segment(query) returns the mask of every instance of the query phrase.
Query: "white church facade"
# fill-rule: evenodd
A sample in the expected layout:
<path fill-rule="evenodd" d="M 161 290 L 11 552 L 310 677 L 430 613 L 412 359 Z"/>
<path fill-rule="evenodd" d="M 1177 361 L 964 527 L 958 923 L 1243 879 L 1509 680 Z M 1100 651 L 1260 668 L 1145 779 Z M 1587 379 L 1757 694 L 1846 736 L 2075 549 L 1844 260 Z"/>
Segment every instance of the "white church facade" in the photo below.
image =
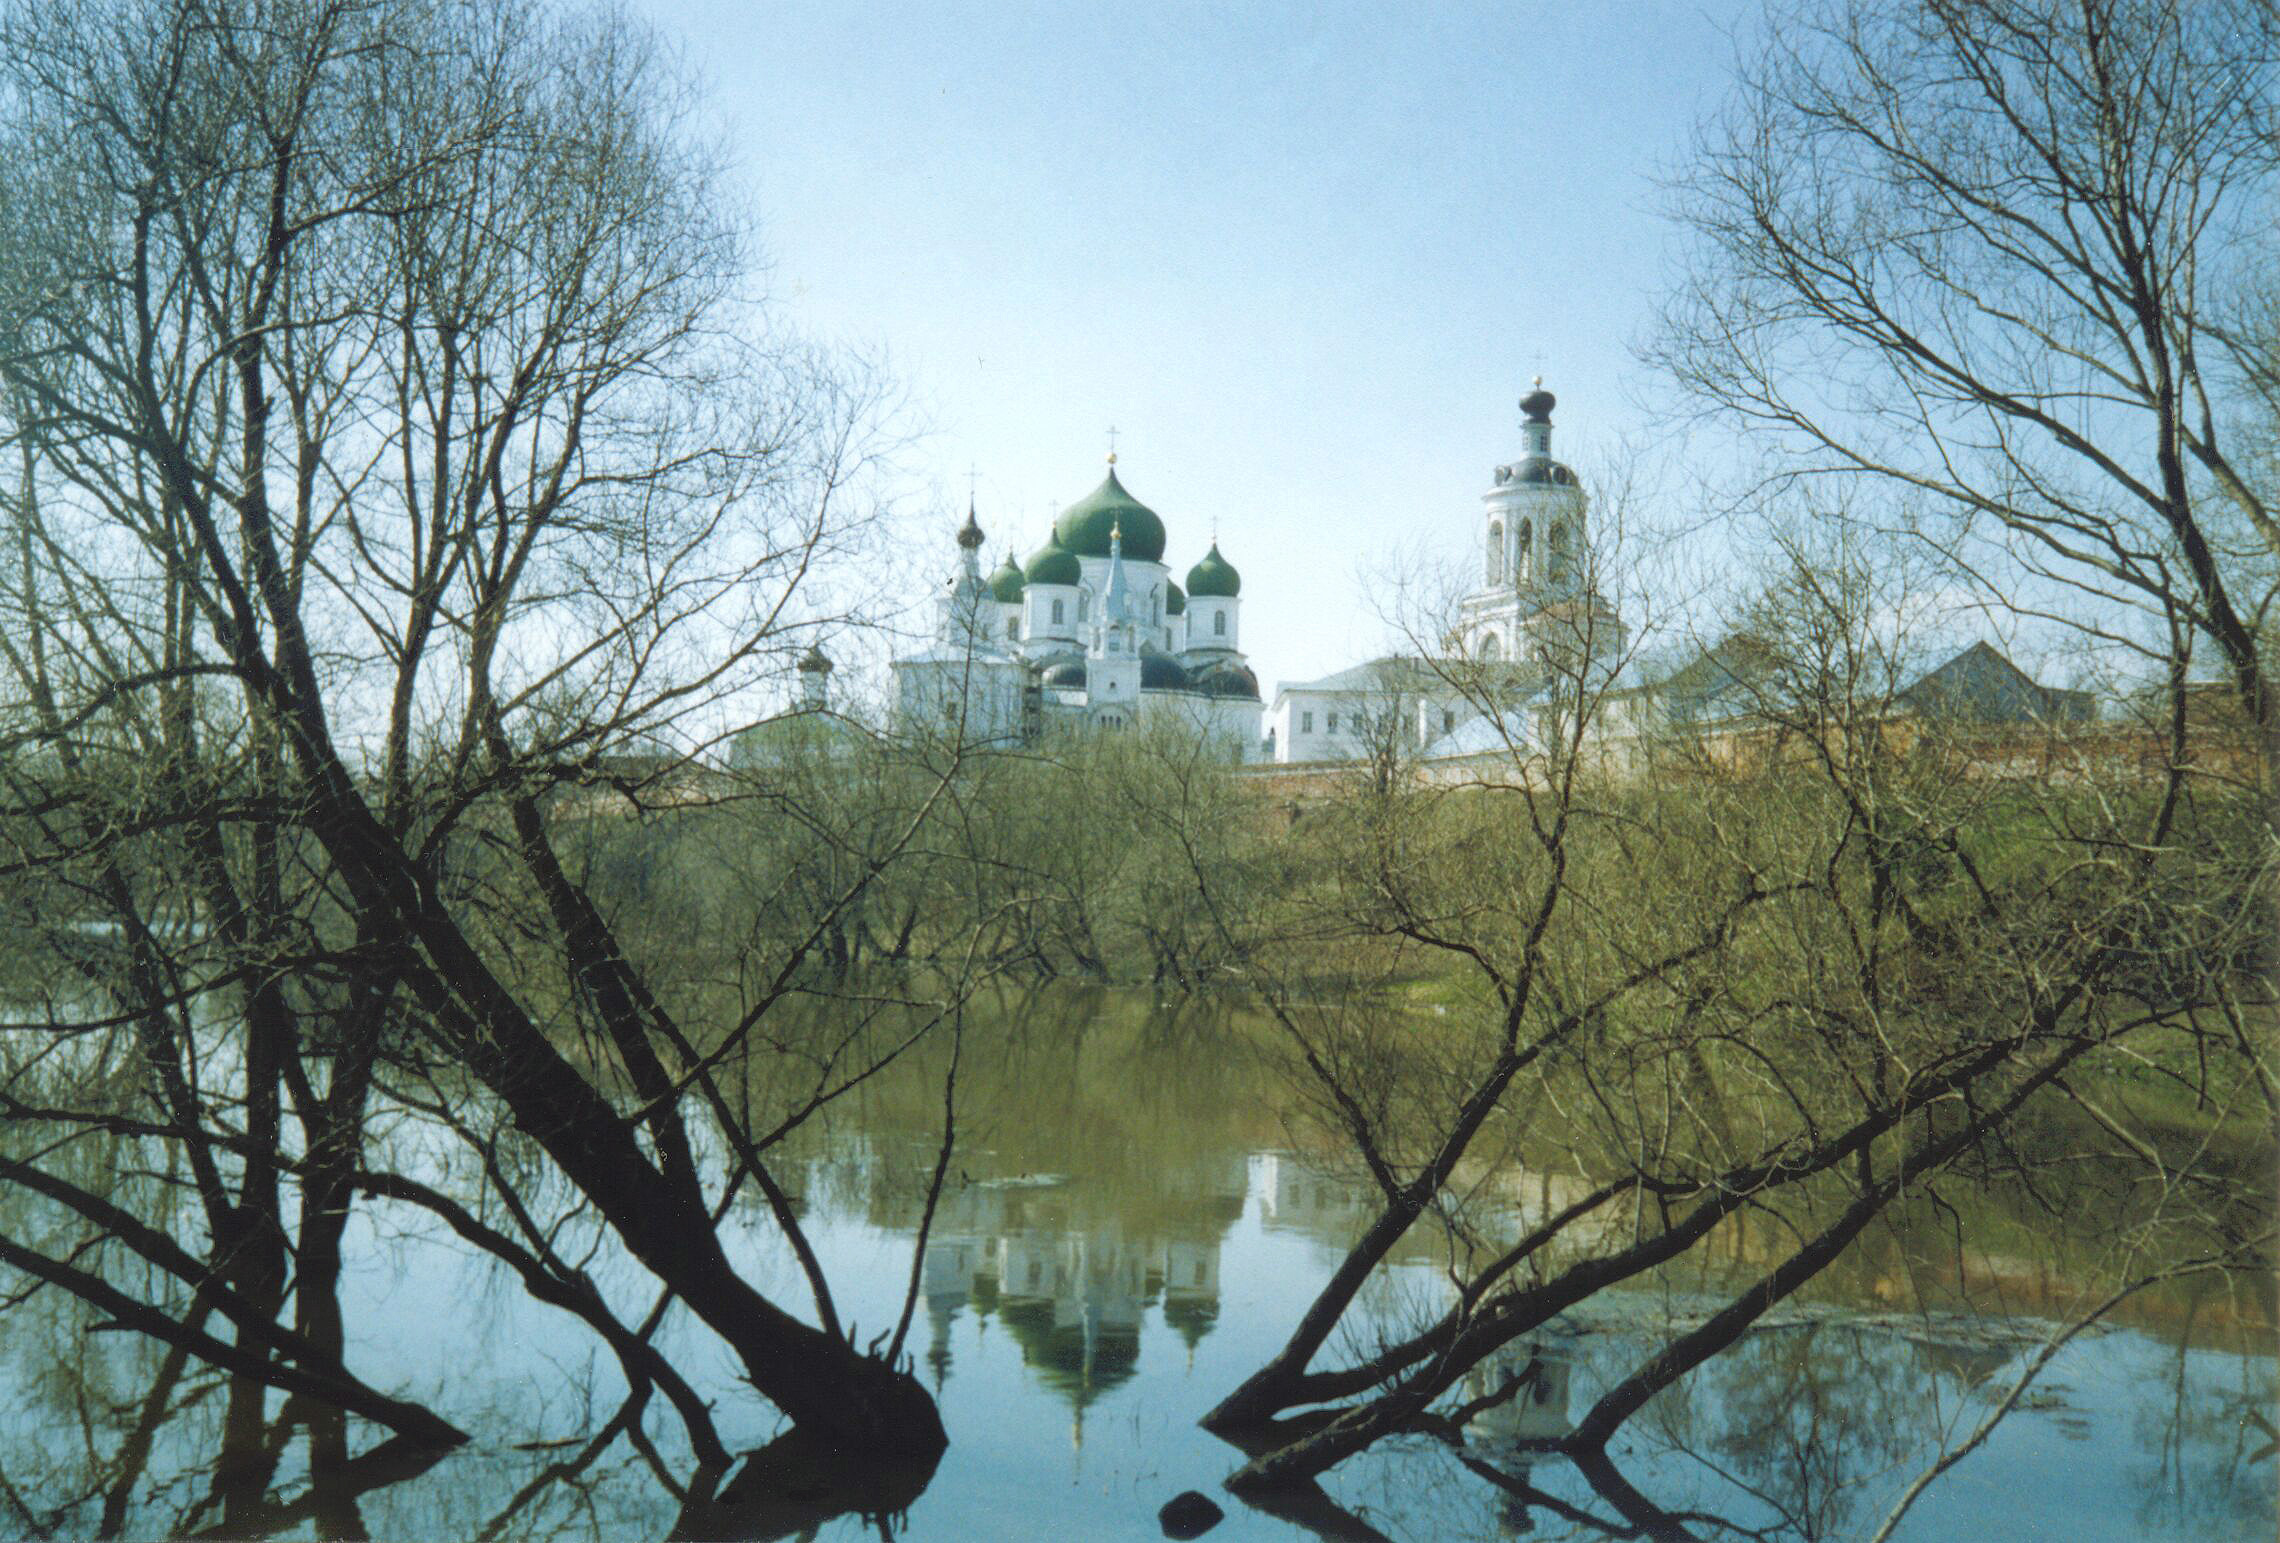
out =
<path fill-rule="evenodd" d="M 932 639 L 923 650 L 893 660 L 895 722 L 899 733 L 949 733 L 968 743 L 1009 745 L 1029 741 L 1056 727 L 1114 730 L 1162 722 L 1179 723 L 1217 744 L 1230 759 L 1256 759 L 1260 743 L 1261 693 L 1240 646 L 1240 575 L 1213 544 L 1180 586 L 1165 561 L 1166 533 L 1162 519 L 1122 486 L 1113 455 L 1101 486 L 1060 513 L 1043 545 L 1019 566 L 1010 550 L 994 573 L 981 573 L 982 532 L 972 505 L 956 538 L 961 558 L 938 599 Z"/>
<path fill-rule="evenodd" d="M 1551 416 L 1557 400 L 1539 382 L 1521 401 L 1522 455 L 1494 468 L 1479 519 L 1477 585 L 1460 600 L 1439 657 L 1387 655 L 1317 679 L 1281 684 L 1268 718 L 1271 759 L 1287 763 L 1360 760 L 1392 752 L 1423 758 L 1468 755 L 1534 738 L 1559 681 L 1580 673 L 1604 679 L 1627 653 L 1627 629 L 1593 582 L 1587 496 L 1573 470 L 1551 456 Z"/>
<path fill-rule="evenodd" d="M 956 537 L 960 560 L 939 595 L 927 646 L 892 661 L 894 722 L 899 733 L 950 734 L 975 745 L 1024 744 L 1057 727 L 1112 730 L 1176 722 L 1216 743 L 1228 759 L 1298 763 L 1366 760 L 1391 752 L 1422 759 L 1471 756 L 1533 738 L 1556 715 L 1562 686 L 1583 675 L 1604 683 L 1627 653 L 1627 628 L 1594 583 L 1589 500 L 1574 471 L 1551 455 L 1553 397 L 1539 382 L 1521 401 L 1521 455 L 1494 468 L 1477 517 L 1474 579 L 1433 656 L 1384 656 L 1320 678 L 1283 684 L 1267 711 L 1241 645 L 1241 577 L 1214 542 L 1179 585 L 1165 561 L 1166 525 L 1122 485 L 1113 456 L 1102 484 L 1060 513 L 1043 545 L 1018 565 L 1010 549 L 994 572 L 982 572 L 983 532 L 972 504 Z"/>

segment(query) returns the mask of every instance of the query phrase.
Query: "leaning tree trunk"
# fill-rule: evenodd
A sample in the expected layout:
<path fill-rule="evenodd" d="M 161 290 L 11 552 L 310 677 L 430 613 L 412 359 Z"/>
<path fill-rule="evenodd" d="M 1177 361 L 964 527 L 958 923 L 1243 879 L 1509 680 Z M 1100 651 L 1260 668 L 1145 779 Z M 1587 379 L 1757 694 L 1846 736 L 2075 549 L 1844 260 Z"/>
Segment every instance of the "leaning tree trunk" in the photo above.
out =
<path fill-rule="evenodd" d="M 409 986 L 458 1054 L 605 1219 L 626 1247 L 737 1353 L 753 1386 L 798 1426 L 853 1452 L 937 1455 L 948 1443 L 934 1401 L 916 1378 L 865 1353 L 841 1337 L 802 1322 L 753 1289 L 727 1260 L 701 1192 L 684 1176 L 663 1174 L 642 1149 L 618 1110 L 554 1046 L 489 968 L 451 917 L 420 883 L 408 860 L 359 799 L 336 760 L 326 770 L 316 828 L 348 876 L 359 908 L 395 923 L 394 933 L 415 943 Z"/>

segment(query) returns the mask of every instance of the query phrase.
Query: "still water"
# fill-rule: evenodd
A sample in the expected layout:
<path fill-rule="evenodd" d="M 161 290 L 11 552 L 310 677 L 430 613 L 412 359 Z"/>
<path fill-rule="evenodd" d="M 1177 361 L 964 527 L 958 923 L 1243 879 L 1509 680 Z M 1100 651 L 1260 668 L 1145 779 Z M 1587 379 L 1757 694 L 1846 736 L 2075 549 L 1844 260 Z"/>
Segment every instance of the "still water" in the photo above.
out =
<path fill-rule="evenodd" d="M 1464 1453 L 1421 1437 L 1349 1461 L 1303 1517 L 1263 1514 L 1218 1488 L 1241 1456 L 1196 1427 L 1198 1417 L 1271 1354 L 1363 1219 L 1365 1195 L 1311 1132 L 1238 1013 L 1066 995 L 1009 1007 L 998 1026 L 970 1030 L 960 1084 L 961 1145 L 920 1271 L 922 1295 L 909 1347 L 939 1399 L 953 1445 L 906 1514 L 836 1519 L 803 1538 L 1158 1538 L 1157 1508 L 1181 1490 L 1202 1490 L 1228 1509 L 1213 1539 L 1599 1537 L 1634 1535 L 1608 1500 L 1566 1462 L 1516 1452 L 1514 1437 L 1554 1435 L 1652 1347 L 1654 1332 L 1710 1303 L 1715 1271 L 1599 1302 L 1512 1352 L 1530 1391 L 1473 1429 Z M 1977 1217 L 1998 1246 L 1967 1248 L 1980 1273 L 1941 1285 L 1899 1228 L 1805 1299 L 1649 1406 L 1611 1449 L 1623 1477 L 1702 1537 L 1865 1538 L 1918 1473 L 1981 1419 L 2050 1326 L 2030 1310 L 2060 1295 L 2085 1254 L 2063 1235 L 2030 1249 L 1995 1197 Z M 614 1362 L 585 1333 L 413 1213 L 360 1212 L 343 1303 L 357 1372 L 477 1434 L 474 1446 L 355 1499 L 355 1515 L 374 1538 L 666 1538 L 690 1459 L 660 1399 L 644 1421 L 650 1441 L 581 1450 L 623 1394 Z M 2273 1536 L 2275 1362 L 2267 1283 L 2217 1283 L 2160 1298 L 2065 1349 L 1985 1446 L 1925 1493 L 1896 1536 L 1912 1539 L 2267 1539 Z M 83 1335 L 37 1301 L 11 1313 L 0 1349 L 0 1474 L 23 1505 L 0 1501 L 0 1530 L 90 1532 L 117 1426 L 153 1373 L 155 1352 L 124 1334 Z M 872 1086 L 811 1143 L 797 1172 L 806 1221 L 858 1339 L 891 1328 L 902 1302 L 940 1110 L 939 1057 Z M 192 1394 L 162 1430 L 126 1523 L 134 1537 L 190 1534 L 216 1520 L 200 1503 L 218 1442 L 219 1398 Z M 714 1406 L 731 1450 L 760 1446 L 778 1427 L 703 1331 L 669 1318 L 659 1342 Z M 1435 1258 L 1421 1245 L 1388 1268 L 1368 1299 L 1376 1322 L 1395 1326 L 1447 1300 Z M 731 1249 L 776 1301 L 801 1300 L 798 1271 L 757 1211 L 730 1217 Z M 1494 1176 L 1499 1203 L 1524 1220 L 1574 1183 L 1552 1166 Z M 601 1254 L 591 1268 L 632 1318 L 645 1300 L 643 1277 Z M 277 1476 L 281 1534 L 315 1536 L 296 1502 L 298 1442 Z"/>

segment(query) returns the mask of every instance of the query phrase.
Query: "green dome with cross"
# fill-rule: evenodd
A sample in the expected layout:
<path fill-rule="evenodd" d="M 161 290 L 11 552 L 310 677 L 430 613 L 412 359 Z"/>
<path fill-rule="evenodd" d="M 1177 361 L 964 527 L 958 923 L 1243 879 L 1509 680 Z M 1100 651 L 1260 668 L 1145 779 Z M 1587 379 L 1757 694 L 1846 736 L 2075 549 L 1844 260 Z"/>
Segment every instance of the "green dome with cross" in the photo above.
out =
<path fill-rule="evenodd" d="M 1188 576 L 1187 592 L 1194 597 L 1233 598 L 1239 594 L 1241 580 L 1238 571 L 1222 557 L 1215 540 L 1205 558 L 1191 569 Z"/>
<path fill-rule="evenodd" d="M 1128 492 L 1117 477 L 1112 461 L 1107 477 L 1096 489 L 1064 510 L 1053 527 L 1053 537 L 1063 549 L 1082 557 L 1106 558 L 1110 553 L 1112 533 L 1121 532 L 1123 556 L 1136 561 L 1159 562 L 1165 547 L 1165 527 L 1157 515 Z"/>

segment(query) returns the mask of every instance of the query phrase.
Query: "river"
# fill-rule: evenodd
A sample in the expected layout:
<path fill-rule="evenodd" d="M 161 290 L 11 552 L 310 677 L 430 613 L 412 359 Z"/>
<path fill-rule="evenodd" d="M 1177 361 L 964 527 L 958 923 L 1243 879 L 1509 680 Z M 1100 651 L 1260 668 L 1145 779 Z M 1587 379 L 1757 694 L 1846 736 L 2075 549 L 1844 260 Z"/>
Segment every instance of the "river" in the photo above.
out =
<path fill-rule="evenodd" d="M 1527 1391 L 1473 1425 L 1463 1452 L 1424 1436 L 1385 1445 L 1335 1470 L 1309 1517 L 1268 1515 L 1219 1489 L 1241 1455 L 1197 1427 L 1199 1416 L 1272 1353 L 1365 1214 L 1367 1192 L 1305 1117 L 1239 1009 L 1066 992 L 1007 1000 L 970 1018 L 960 1078 L 961 1139 L 924 1257 L 909 1350 L 941 1404 L 952 1445 L 926 1488 L 896 1517 L 843 1516 L 796 1535 L 832 1539 L 1159 1538 L 1158 1507 L 1193 1488 L 1227 1509 L 1211 1538 L 1610 1538 L 1630 1525 L 1585 1474 L 1515 1443 L 1557 1433 L 1671 1324 L 1703 1311 L 1754 1247 L 1740 1227 L 1683 1276 L 1598 1300 L 1511 1351 Z M 2095 1269 L 2111 1216 L 1992 1192 L 1956 1209 L 1971 1238 L 1940 1217 L 1904 1218 L 1731 1351 L 1658 1397 L 1610 1450 L 1623 1478 L 1701 1537 L 1866 1538 L 1917 1473 L 1977 1423 Z M 353 1497 L 351 1516 L 375 1538 L 664 1538 L 675 1531 L 690 1460 L 670 1409 L 652 1401 L 646 1454 L 624 1439 L 580 1451 L 623 1393 L 615 1363 L 575 1321 L 527 1299 L 509 1275 L 410 1212 L 366 1206 L 353 1226 L 343 1303 L 355 1371 L 477 1434 L 471 1447 Z M 2147 1297 L 2062 1350 L 1985 1445 L 1924 1493 L 1895 1536 L 1905 1539 L 2262 1540 L 2273 1536 L 2275 1366 L 2270 1281 L 2209 1279 Z M 860 1341 L 894 1325 L 939 1134 L 941 1047 L 930 1046 L 813 1131 L 792 1173 L 807 1227 Z M 122 1420 L 154 1373 L 155 1349 L 128 1334 L 74 1335 L 52 1292 L 10 1308 L 0 1354 L 0 1466 L 24 1531 L 91 1532 Z M 199 1503 L 219 1438 L 220 1398 L 194 1379 L 159 1433 L 126 1521 L 129 1536 L 172 1537 L 213 1523 Z M 762 1445 L 777 1427 L 714 1340 L 670 1316 L 658 1339 L 714 1407 L 732 1451 Z M 1432 1245 L 1406 1249 L 1371 1288 L 1371 1323 L 1397 1326 L 1447 1300 Z M 774 1300 L 798 1301 L 800 1276 L 762 1210 L 751 1206 L 726 1221 L 731 1251 Z M 1552 1155 L 1467 1181 L 1518 1223 L 1580 1184 Z M 303 1469 L 290 1443 L 275 1488 L 282 1533 L 312 1536 Z M 638 1317 L 643 1278 L 605 1250 L 592 1265 L 606 1291 Z"/>

